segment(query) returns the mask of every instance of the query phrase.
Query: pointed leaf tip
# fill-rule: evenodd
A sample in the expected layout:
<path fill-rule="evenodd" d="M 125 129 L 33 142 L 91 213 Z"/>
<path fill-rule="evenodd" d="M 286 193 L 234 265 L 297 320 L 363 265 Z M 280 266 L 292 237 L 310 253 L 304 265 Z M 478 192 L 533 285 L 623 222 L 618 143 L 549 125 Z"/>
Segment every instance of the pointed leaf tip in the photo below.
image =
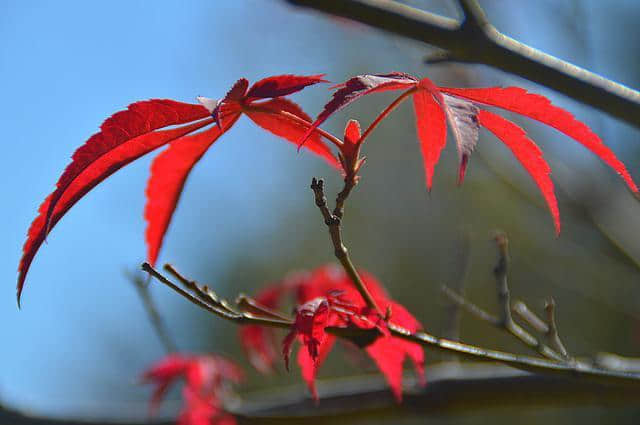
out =
<path fill-rule="evenodd" d="M 155 265 L 165 235 L 187 179 L 192 169 L 208 149 L 223 133 L 218 126 L 214 126 L 209 129 L 199 133 L 182 137 L 170 143 L 169 148 L 159 154 L 152 163 L 150 176 L 145 193 L 147 200 L 144 212 L 144 217 L 147 222 L 147 227 L 145 235 L 148 250 L 147 259 L 151 266 Z M 231 125 L 238 119 L 237 115 Z"/>
<path fill-rule="evenodd" d="M 281 97 L 298 92 L 309 86 L 329 81 L 323 79 L 325 74 L 321 74 L 306 76 L 300 76 L 287 74 L 265 78 L 254 83 L 247 93 L 247 98 L 257 98 L 257 99 Z"/>
<path fill-rule="evenodd" d="M 416 129 L 422 155 L 426 181 L 427 191 L 431 191 L 435 167 L 446 144 L 446 130 L 447 132 L 445 112 L 435 99 L 432 94 L 424 90 L 420 90 L 413 94 L 413 99 L 414 111 L 416 119 Z"/>
<path fill-rule="evenodd" d="M 551 127 L 572 138 L 587 148 L 620 175 L 632 192 L 638 193 L 638 188 L 625 166 L 617 157 L 587 125 L 577 119 L 569 112 L 552 104 L 550 100 L 544 96 L 528 92 L 524 89 L 517 87 L 464 88 L 449 88 L 441 87 L 441 91 L 451 95 L 514 112 L 538 121 Z"/>
<path fill-rule="evenodd" d="M 116 113 L 102 124 L 100 132 L 92 136 L 73 154 L 72 161 L 67 167 L 58 181 L 56 188 L 39 207 L 38 215 L 29 228 L 18 269 L 17 298 L 20 299 L 27 273 L 36 253 L 48 234 L 72 206 L 99 183 L 124 166 L 136 159 L 163 145 L 212 123 L 213 119 L 196 120 L 207 117 L 210 113 L 201 105 L 189 104 L 163 99 L 153 99 L 132 104 L 127 110 Z M 159 128 L 180 124 L 185 125 L 167 130 L 158 130 Z"/>
<path fill-rule="evenodd" d="M 540 149 L 533 140 L 529 139 L 524 130 L 515 124 L 498 115 L 485 110 L 481 110 L 478 115 L 478 120 L 480 124 L 492 133 L 507 146 L 532 178 L 540 190 L 547 204 L 553 219 L 556 235 L 560 233 L 561 226 L 558 206 L 554 191 L 554 186 L 550 176 L 551 170 Z"/>

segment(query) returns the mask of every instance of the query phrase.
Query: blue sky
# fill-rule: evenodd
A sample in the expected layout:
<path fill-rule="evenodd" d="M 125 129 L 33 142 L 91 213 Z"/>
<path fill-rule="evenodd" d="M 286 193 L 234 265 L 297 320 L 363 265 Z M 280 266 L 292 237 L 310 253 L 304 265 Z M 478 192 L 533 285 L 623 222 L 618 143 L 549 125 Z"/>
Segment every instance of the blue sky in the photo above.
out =
<path fill-rule="evenodd" d="M 198 95 L 220 97 L 240 75 L 252 80 L 277 73 L 313 74 L 327 71 L 335 61 L 357 62 L 358 58 L 349 57 L 349 48 L 378 42 L 369 60 L 389 71 L 394 60 L 414 61 L 413 70 L 419 70 L 421 49 L 397 49 L 393 40 L 311 15 L 296 13 L 279 1 L 195 1 L 183 2 L 112 1 L 108 2 L 42 2 L 4 1 L 0 3 L 0 113 L 3 130 L 2 150 L 5 160 L 1 170 L 4 206 L 0 211 L 2 242 L 0 260 L 0 339 L 4 344 L 0 356 L 0 398 L 16 405 L 49 412 L 65 412 L 95 403 L 106 388 L 130 387 L 141 369 L 162 354 L 132 288 L 123 279 L 123 269 L 135 267 L 144 258 L 143 229 L 143 195 L 150 158 L 145 158 L 115 174 L 86 197 L 61 221 L 35 259 L 26 283 L 22 312 L 16 309 L 14 294 L 15 273 L 27 227 L 74 151 L 107 116 L 134 101 L 154 97 L 191 101 Z M 262 207 L 273 201 L 278 185 L 288 178 L 282 171 L 284 164 L 298 171 L 312 166 L 322 170 L 324 165 L 261 133 L 243 121 L 195 168 L 171 229 L 163 256 L 190 270 L 202 263 L 185 247 L 198 246 L 213 265 L 224 262 L 227 251 L 269 230 L 257 217 Z M 597 55 L 604 55 L 608 41 L 595 34 L 593 61 L 604 74 L 624 79 L 624 74 Z M 524 31 L 517 35 L 540 48 L 558 49 L 554 53 L 571 55 L 571 50 L 542 30 L 538 39 Z M 318 110 L 327 93 L 317 91 L 299 101 L 312 111 Z M 279 206 L 295 209 L 302 194 L 296 193 L 279 198 Z M 179 302 L 176 297 L 160 293 L 161 304 L 170 311 Z M 193 224 L 216 214 L 209 226 L 194 229 Z M 179 329 L 186 319 L 171 315 L 173 329 Z M 513 20 L 527 19 L 520 12 Z M 329 75 L 334 80 L 344 75 Z"/>

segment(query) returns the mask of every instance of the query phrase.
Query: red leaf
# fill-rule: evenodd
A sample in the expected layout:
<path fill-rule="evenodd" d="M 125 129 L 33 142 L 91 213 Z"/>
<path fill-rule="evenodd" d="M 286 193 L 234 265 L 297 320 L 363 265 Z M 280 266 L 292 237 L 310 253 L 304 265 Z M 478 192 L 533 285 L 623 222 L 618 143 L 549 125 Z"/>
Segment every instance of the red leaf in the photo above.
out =
<path fill-rule="evenodd" d="M 169 387 L 178 377 L 183 375 L 188 364 L 187 360 L 182 355 L 169 355 L 161 361 L 155 364 L 142 375 L 142 380 L 146 382 L 154 382 L 156 386 L 150 400 L 150 414 L 153 415 L 157 410 Z"/>
<path fill-rule="evenodd" d="M 148 181 L 146 190 L 147 202 L 145 208 L 144 216 L 147 222 L 146 237 L 148 251 L 147 260 L 151 265 L 155 265 L 162 242 L 178 202 L 186 180 L 192 169 L 208 149 L 222 134 L 220 128 L 216 126 L 200 133 L 183 137 L 172 142 L 169 147 L 154 159 L 151 168 L 151 175 Z M 229 127 L 239 118 L 239 114 L 233 118 Z"/>
<path fill-rule="evenodd" d="M 220 110 L 223 105 L 229 107 L 235 106 L 244 99 L 249 84 L 248 80 L 244 78 L 239 78 L 234 84 L 224 97 L 216 103 L 215 108 L 210 112 L 216 121 L 218 127 L 222 128 L 222 117 L 220 113 Z M 202 103 L 208 105 L 211 103 L 207 98 L 200 97 L 198 100 Z"/>
<path fill-rule="evenodd" d="M 543 96 L 531 93 L 519 87 L 510 87 L 504 88 L 492 87 L 488 88 L 467 89 L 461 88 L 440 88 L 442 92 L 461 97 L 477 102 L 505 109 L 523 115 L 541 122 L 554 128 L 579 142 L 599 157 L 622 177 L 633 192 L 639 191 L 624 165 L 615 155 L 589 127 L 574 118 L 572 114 L 565 110 L 551 104 L 550 100 Z"/>
<path fill-rule="evenodd" d="M 327 81 L 322 78 L 326 74 L 320 74 L 308 76 L 282 75 L 265 78 L 256 82 L 249 90 L 246 96 L 248 98 L 272 98 L 284 96 L 298 92 L 308 86 Z"/>
<path fill-rule="evenodd" d="M 323 110 L 318 116 L 311 127 L 299 141 L 300 145 L 304 143 L 316 127 L 322 124 L 331 115 L 361 97 L 372 93 L 385 91 L 402 89 L 416 85 L 417 81 L 414 77 L 401 73 L 392 73 L 388 74 L 360 75 L 350 79 L 344 83 L 337 86 L 340 89 L 333 93 L 332 99 L 325 105 Z"/>
<path fill-rule="evenodd" d="M 127 110 L 118 112 L 105 120 L 101 127 L 101 131 L 92 136 L 85 144 L 76 150 L 72 157 L 72 162 L 67 166 L 57 183 L 57 187 L 52 196 L 47 214 L 47 222 L 50 222 L 56 204 L 65 191 L 84 170 L 101 157 L 124 143 L 129 142 L 154 130 L 171 125 L 183 124 L 207 117 L 210 113 L 200 104 L 189 104 L 166 99 L 150 99 L 152 100 L 137 102 L 129 105 Z M 47 234 L 51 226 L 47 224 Z"/>
<path fill-rule="evenodd" d="M 58 190 L 52 193 L 39 208 L 39 214 L 29 228 L 27 239 L 23 248 L 23 254 L 18 268 L 19 274 L 17 286 L 18 303 L 21 294 L 28 269 L 38 249 L 46 237 L 46 219 L 48 211 L 53 211 L 48 228 L 52 229 L 70 208 L 96 185 L 125 165 L 159 147 L 212 123 L 212 118 L 178 128 L 143 134 L 118 145 L 109 151 L 108 155 L 102 154 L 91 160 L 85 155 L 77 160 L 87 164 L 67 186 L 55 206 L 51 209 L 51 203 Z"/>
<path fill-rule="evenodd" d="M 227 93 L 223 99 L 223 101 L 239 101 L 243 100 L 246 96 L 247 90 L 249 84 L 248 80 L 244 78 L 238 79 Z"/>
<path fill-rule="evenodd" d="M 286 99 L 278 98 L 264 102 L 256 103 L 246 106 L 245 111 L 246 115 L 255 123 L 259 126 L 277 136 L 296 144 L 298 144 L 301 138 L 306 132 L 309 127 L 310 118 L 302 110 L 298 105 Z M 316 131 L 310 138 L 305 147 L 321 157 L 335 168 L 339 168 L 339 164 L 329 147 L 323 142 L 319 134 Z M 281 111 L 291 115 L 282 114 Z M 295 120 L 294 116 L 300 118 Z"/>
<path fill-rule="evenodd" d="M 298 302 L 303 303 L 318 299 L 322 296 L 329 296 L 330 313 L 327 326 L 341 326 L 354 325 L 368 330 L 379 325 L 367 317 L 371 315 L 355 287 L 343 270 L 333 266 L 326 266 L 315 270 L 298 288 Z M 423 381 L 424 363 L 424 354 L 422 346 L 393 337 L 389 333 L 381 332 L 380 336 L 371 344 L 365 348 L 370 357 L 374 360 L 385 377 L 398 401 L 401 399 L 402 365 L 406 356 L 412 360 L 421 379 Z M 371 275 L 362 271 L 360 275 L 377 304 L 384 312 L 388 307 L 392 313 L 390 321 L 413 332 L 421 328 L 419 322 L 401 305 L 389 299 L 387 293 L 379 282 Z M 360 309 L 360 316 L 348 316 L 348 321 L 342 319 L 336 308 L 346 304 L 335 305 L 331 301 L 331 292 L 342 291 L 342 299 L 353 300 L 352 305 Z M 299 354 L 299 362 L 308 385 L 314 391 L 313 380 L 319 367 L 323 346 L 320 345 L 314 369 L 304 354 Z M 314 359 L 313 355 L 309 354 L 309 358 Z"/>
<path fill-rule="evenodd" d="M 321 366 L 333 347 L 336 337 L 327 333 L 326 336 L 320 344 L 318 348 L 317 356 L 315 359 L 311 357 L 308 350 L 303 349 L 299 349 L 297 355 L 298 364 L 301 370 L 301 376 L 306 383 L 311 393 L 313 399 L 317 402 L 318 398 L 317 390 L 315 385 L 315 381 L 319 367 Z"/>
<path fill-rule="evenodd" d="M 236 364 L 220 356 L 211 355 L 203 356 L 193 356 L 178 354 L 172 354 L 161 360 L 144 373 L 142 377 L 143 381 L 155 384 L 156 387 L 152 396 L 150 406 L 150 414 L 154 413 L 170 385 L 180 378 L 184 378 L 185 384 L 183 391 L 184 405 L 178 419 L 178 424 L 189 425 L 206 425 L 235 424 L 234 418 L 225 411 L 220 399 L 227 382 L 238 383 L 244 378 L 244 373 Z"/>
<path fill-rule="evenodd" d="M 388 335 L 384 335 L 375 340 L 372 344 L 364 348 L 374 361 L 385 377 L 397 401 L 401 403 L 402 397 L 402 385 L 403 365 L 405 357 L 409 357 L 412 361 L 422 384 L 424 385 L 424 352 L 422 346 Z M 377 299 L 380 308 L 385 310 L 390 308 L 392 312 L 391 322 L 400 326 L 414 333 L 421 328 L 419 322 L 401 305 L 392 301 L 388 301 L 381 299 Z"/>
<path fill-rule="evenodd" d="M 480 124 L 495 135 L 499 139 L 511 150 L 514 155 L 527 171 L 541 191 L 550 210 L 555 226 L 556 234 L 560 233 L 560 220 L 556 197 L 555 198 L 553 182 L 550 177 L 550 168 L 544 158 L 540 149 L 532 140 L 528 138 L 524 130 L 513 123 L 499 116 L 488 111 L 483 110 L 478 113 L 478 119 Z"/>
<path fill-rule="evenodd" d="M 416 123 L 417 131 L 424 163 L 426 178 L 426 184 L 429 191 L 431 191 L 434 168 L 438 161 L 442 150 L 445 146 L 446 142 L 446 128 L 445 113 L 430 93 L 420 90 L 413 95 L 414 109 L 416 117 Z"/>
<path fill-rule="evenodd" d="M 283 342 L 283 353 L 287 370 L 289 369 L 289 358 L 293 341 L 298 337 L 300 338 L 302 343 L 308 351 L 310 357 L 315 362 L 318 357 L 319 348 L 326 337 L 325 328 L 328 324 L 329 316 L 329 304 L 325 298 L 319 297 L 308 301 L 301 305 L 297 308 L 295 321 L 290 332 Z"/>

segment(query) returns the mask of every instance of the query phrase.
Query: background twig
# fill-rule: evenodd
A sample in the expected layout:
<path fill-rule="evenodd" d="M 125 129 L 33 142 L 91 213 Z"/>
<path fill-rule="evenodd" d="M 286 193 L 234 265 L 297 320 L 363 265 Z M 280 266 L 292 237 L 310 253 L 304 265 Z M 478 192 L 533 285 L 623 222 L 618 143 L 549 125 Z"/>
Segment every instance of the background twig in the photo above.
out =
<path fill-rule="evenodd" d="M 170 335 L 164 321 L 158 311 L 149 288 L 150 280 L 150 275 L 145 279 L 138 275 L 132 273 L 127 276 L 137 291 L 150 322 L 152 325 L 155 332 L 167 353 L 175 352 L 178 351 L 177 346 Z"/>
<path fill-rule="evenodd" d="M 640 127 L 640 92 L 632 89 L 533 48 L 504 35 L 489 23 L 478 21 L 484 15 L 476 1 L 460 1 L 463 11 L 470 14 L 461 22 L 389 0 L 288 0 L 289 3 L 357 21 L 398 35 L 442 48 L 458 61 L 485 64 L 543 85 L 622 120 L 636 127 Z"/>

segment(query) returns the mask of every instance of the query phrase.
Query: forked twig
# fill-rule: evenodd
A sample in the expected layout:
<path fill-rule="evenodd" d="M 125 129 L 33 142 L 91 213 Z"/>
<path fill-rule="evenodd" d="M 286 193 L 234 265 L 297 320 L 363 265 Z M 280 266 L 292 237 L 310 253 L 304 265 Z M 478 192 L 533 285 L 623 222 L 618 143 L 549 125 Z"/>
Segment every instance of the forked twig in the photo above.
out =
<path fill-rule="evenodd" d="M 507 277 L 508 267 L 508 241 L 505 234 L 498 233 L 495 238 L 498 247 L 499 255 L 498 262 L 494 269 L 494 274 L 496 279 L 498 299 L 500 311 L 500 317 L 495 317 L 478 306 L 470 302 L 449 288 L 445 287 L 442 288 L 444 294 L 451 301 L 481 320 L 486 322 L 497 328 L 501 329 L 512 335 L 528 347 L 534 350 L 545 357 L 557 361 L 564 361 L 568 359 L 567 355 L 557 351 L 547 345 L 516 323 L 513 319 L 511 312 L 510 294 Z"/>
<path fill-rule="evenodd" d="M 640 380 L 640 373 L 627 371 L 608 370 L 582 362 L 562 362 L 493 350 L 449 340 L 437 337 L 426 332 L 412 332 L 391 322 L 387 324 L 392 336 L 416 343 L 443 353 L 456 354 L 469 359 L 498 362 L 518 369 L 555 376 L 569 378 L 580 378 L 607 384 L 639 386 Z M 154 277 L 196 305 L 220 317 L 241 325 L 251 324 L 286 329 L 290 329 L 292 321 L 259 316 L 246 312 L 235 314 L 224 313 L 181 288 L 145 262 L 141 267 Z M 331 334 L 357 342 L 365 338 L 371 330 L 350 328 L 329 327 L 325 330 Z"/>
<path fill-rule="evenodd" d="M 323 215 L 324 221 L 328 228 L 333 245 L 335 255 L 356 287 L 368 307 L 378 312 L 382 318 L 384 315 L 371 295 L 352 262 L 347 249 L 343 242 L 341 232 L 341 222 L 344 212 L 344 203 L 356 183 L 356 176 L 346 176 L 344 187 L 337 197 L 335 210 L 331 213 L 327 205 L 327 200 L 324 193 L 324 180 L 313 178 L 310 186 L 314 193 L 315 203 Z"/>

